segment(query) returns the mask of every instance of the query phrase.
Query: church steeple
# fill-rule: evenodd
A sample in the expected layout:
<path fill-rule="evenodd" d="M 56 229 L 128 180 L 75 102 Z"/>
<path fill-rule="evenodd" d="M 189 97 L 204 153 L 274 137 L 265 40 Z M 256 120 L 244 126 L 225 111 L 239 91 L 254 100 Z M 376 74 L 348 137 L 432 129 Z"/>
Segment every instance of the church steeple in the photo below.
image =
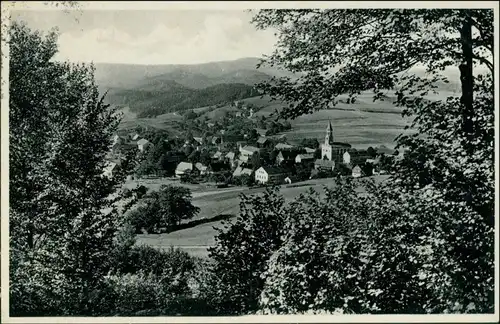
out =
<path fill-rule="evenodd" d="M 333 144 L 334 140 L 333 139 L 333 128 L 330 120 L 329 119 L 328 125 L 326 130 L 325 141 L 325 145 L 329 145 Z"/>

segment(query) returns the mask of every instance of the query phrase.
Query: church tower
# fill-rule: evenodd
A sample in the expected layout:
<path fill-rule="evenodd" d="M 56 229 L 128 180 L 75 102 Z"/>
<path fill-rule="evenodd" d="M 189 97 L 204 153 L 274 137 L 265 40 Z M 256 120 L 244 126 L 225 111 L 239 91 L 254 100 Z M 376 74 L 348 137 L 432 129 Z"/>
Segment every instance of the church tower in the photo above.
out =
<path fill-rule="evenodd" d="M 331 122 L 329 121 L 326 131 L 325 140 L 325 145 L 332 145 L 334 141 L 333 140 L 333 128 Z"/>
<path fill-rule="evenodd" d="M 333 140 L 333 128 L 331 122 L 329 121 L 326 131 L 325 140 L 324 144 L 322 144 L 322 154 L 321 158 L 323 159 L 332 160 L 332 145 L 334 141 Z"/>

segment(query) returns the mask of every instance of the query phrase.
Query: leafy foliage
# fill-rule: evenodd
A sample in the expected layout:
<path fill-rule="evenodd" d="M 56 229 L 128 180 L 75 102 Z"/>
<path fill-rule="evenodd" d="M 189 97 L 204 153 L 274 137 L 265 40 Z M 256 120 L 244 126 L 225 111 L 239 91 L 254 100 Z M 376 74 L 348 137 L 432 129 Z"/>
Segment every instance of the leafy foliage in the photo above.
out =
<path fill-rule="evenodd" d="M 150 89 L 146 88 L 128 89 L 115 89 L 111 91 L 109 100 L 114 103 L 130 106 L 133 111 L 138 113 L 138 117 L 152 117 L 169 112 L 180 111 L 234 101 L 259 95 L 258 93 L 252 86 L 237 83 L 219 84 L 202 89 L 191 89 L 171 81 L 168 87 Z"/>
<path fill-rule="evenodd" d="M 214 261 L 211 271 L 212 276 L 208 278 L 209 283 L 213 290 L 210 297 L 217 312 L 222 315 L 240 314 L 258 310 L 258 298 L 264 282 L 260 277 L 266 266 L 266 262 L 270 256 L 281 244 L 281 238 L 284 219 L 283 207 L 284 203 L 283 197 L 279 197 L 276 189 L 267 188 L 264 194 L 257 196 L 241 196 L 240 212 L 235 221 L 218 230 L 216 237 L 216 246 L 209 249 L 209 255 Z"/>
<path fill-rule="evenodd" d="M 283 244 L 271 257 L 267 271 L 262 276 L 266 281 L 261 298 L 261 306 L 264 313 L 290 314 L 311 311 L 326 311 L 332 313 L 388 313 L 392 314 L 409 313 L 480 312 L 490 311 L 493 291 L 485 286 L 494 279 L 491 267 L 486 273 L 474 272 L 475 284 L 462 280 L 466 276 L 472 278 L 468 272 L 480 264 L 477 259 L 465 265 L 463 256 L 459 258 L 457 252 L 463 248 L 461 228 L 491 239 L 491 230 L 480 221 L 480 216 L 462 204 L 451 204 L 441 199 L 430 205 L 427 201 L 432 198 L 432 191 L 424 191 L 418 196 L 413 193 L 402 193 L 389 186 L 376 186 L 372 183 L 366 183 L 367 195 L 356 193 L 354 184 L 348 181 L 326 190 L 324 199 L 315 193 L 298 197 L 290 206 L 284 229 Z M 456 212 L 467 216 L 463 219 L 454 218 Z M 491 266 L 492 254 L 488 254 Z"/>
<path fill-rule="evenodd" d="M 63 63 L 51 60 L 57 50 L 57 35 L 53 32 L 45 36 L 31 30 L 22 23 L 13 22 L 9 30 L 10 42 L 10 92 L 9 96 L 10 116 L 10 209 L 11 287 L 11 315 L 26 315 L 44 312 L 52 314 L 88 314 L 91 310 L 91 293 L 99 287 L 106 272 L 105 262 L 119 221 L 118 215 L 123 211 L 117 203 L 122 198 L 118 187 L 133 164 L 131 155 L 122 164 L 122 169 L 111 177 L 103 176 L 103 170 L 106 164 L 105 156 L 109 149 L 112 135 L 118 124 L 120 115 L 103 103 L 94 81 L 92 66 Z M 50 296 L 51 302 L 46 302 L 43 296 Z"/>
<path fill-rule="evenodd" d="M 127 220 L 135 229 L 138 234 L 143 228 L 148 232 L 159 232 L 160 228 L 168 229 L 180 224 L 182 220 L 191 219 L 199 212 L 199 208 L 192 205 L 191 200 L 191 193 L 189 188 L 166 185 L 162 185 L 158 191 L 151 192 L 145 196 L 140 206 L 128 213 Z"/>

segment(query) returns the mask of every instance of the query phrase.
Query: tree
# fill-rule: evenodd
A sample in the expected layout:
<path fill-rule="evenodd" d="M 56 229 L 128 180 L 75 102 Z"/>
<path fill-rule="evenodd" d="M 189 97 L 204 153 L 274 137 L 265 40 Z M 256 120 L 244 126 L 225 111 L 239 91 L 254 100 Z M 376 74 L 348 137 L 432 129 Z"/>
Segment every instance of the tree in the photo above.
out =
<path fill-rule="evenodd" d="M 273 85 L 269 83 L 262 84 L 262 90 L 271 95 L 281 97 L 292 104 L 281 111 L 282 116 L 293 117 L 335 104 L 334 100 L 338 95 L 346 93 L 352 96 L 361 91 L 374 89 L 376 98 L 381 98 L 381 89 L 392 89 L 396 83 L 408 82 L 412 86 L 425 81 L 414 74 L 400 74 L 416 65 L 427 66 L 427 71 L 436 76 L 443 68 L 461 65 L 461 74 L 467 89 L 464 93 L 470 99 L 472 92 L 472 63 L 482 63 L 489 72 L 493 74 L 493 10 L 426 10 L 394 10 L 390 9 L 356 10 L 326 10 L 314 9 L 312 10 L 261 10 L 253 18 L 253 22 L 259 29 L 276 28 L 280 30 L 278 44 L 273 54 L 262 63 L 280 65 L 290 71 L 305 73 L 297 81 L 283 78 Z M 403 93 L 409 88 L 403 87 L 399 92 Z M 474 36 L 470 33 L 472 27 L 475 31 Z M 470 51 L 471 47 L 476 50 L 475 54 Z"/>
<path fill-rule="evenodd" d="M 259 155 L 262 162 L 261 163 L 265 165 L 274 164 L 274 162 L 271 158 L 271 153 L 269 149 L 265 148 L 260 150 Z"/>
<path fill-rule="evenodd" d="M 316 149 L 319 147 L 319 143 L 317 139 L 313 138 L 304 138 L 301 142 L 301 146 L 311 148 Z"/>
<path fill-rule="evenodd" d="M 374 148 L 370 146 L 370 147 L 367 148 L 367 153 L 371 158 L 375 158 L 377 154 L 376 150 Z"/>
<path fill-rule="evenodd" d="M 53 32 L 45 35 L 32 31 L 24 24 L 13 21 L 10 26 L 9 90 L 10 150 L 9 158 L 10 180 L 10 297 L 11 315 L 87 315 L 93 312 L 92 296 L 102 283 L 103 277 L 108 270 L 105 261 L 112 247 L 121 209 L 118 204 L 120 193 L 117 188 L 124 180 L 126 173 L 132 166 L 131 155 L 122 163 L 120 172 L 108 177 L 102 175 L 106 162 L 105 157 L 110 148 L 112 135 L 116 130 L 121 117 L 114 109 L 104 104 L 95 84 L 93 66 L 57 62 L 52 60 L 57 51 L 57 35 Z"/>
<path fill-rule="evenodd" d="M 185 155 L 185 156 L 189 157 L 192 153 L 194 150 L 194 148 L 190 145 L 188 145 L 184 147 L 183 152 Z"/>
<path fill-rule="evenodd" d="M 261 90 L 288 103 L 280 112 L 280 116 L 294 118 L 318 109 L 334 106 L 339 96 L 346 94 L 350 104 L 363 91 L 373 91 L 374 100 L 383 100 L 391 90 L 396 98 L 396 104 L 405 107 L 403 116 L 414 116 L 411 127 L 418 131 L 412 135 L 403 135 L 398 138 L 398 146 L 409 149 L 407 156 L 401 161 L 395 163 L 392 183 L 395 191 L 427 210 L 453 211 L 453 219 L 448 219 L 447 213 L 439 213 L 439 222 L 454 224 L 446 229 L 427 219 L 437 240 L 444 240 L 450 248 L 449 253 L 444 253 L 443 260 L 454 258 L 452 269 L 441 263 L 438 272 L 450 279 L 446 291 L 455 298 L 459 308 L 451 311 L 467 311 L 471 307 L 484 312 L 490 311 L 493 298 L 491 286 L 485 283 L 492 281 L 494 204 L 493 157 L 493 10 L 454 10 L 315 10 L 262 10 L 252 19 L 259 28 L 277 27 L 279 40 L 276 50 L 264 63 L 279 65 L 290 71 L 303 73 L 298 79 L 283 78 L 272 83 L 265 83 L 260 86 Z M 427 95 L 444 88 L 451 89 L 450 80 L 459 86 L 459 95 L 437 100 Z M 454 80 L 444 75 L 443 71 L 451 71 L 457 66 L 461 80 Z M 436 301 L 429 309 L 444 309 L 451 299 Z M 411 226 L 404 218 L 401 226 Z M 475 276 L 469 274 L 476 271 L 482 275 Z M 457 290 L 462 297 L 455 295 Z"/>
<path fill-rule="evenodd" d="M 261 195 L 249 196 L 241 195 L 240 212 L 235 220 L 231 223 L 223 223 L 224 227 L 217 229 L 216 245 L 209 249 L 209 256 L 215 261 L 211 272 L 211 296 L 209 297 L 220 315 L 236 315 L 257 310 L 259 295 L 264 283 L 261 276 L 266 266 L 267 261 L 271 255 L 281 244 L 281 237 L 284 218 L 283 208 L 284 199 L 278 195 L 277 189 L 268 189 Z"/>
<path fill-rule="evenodd" d="M 167 185 L 162 185 L 158 191 L 154 191 L 147 194 L 143 200 L 141 205 L 129 213 L 128 220 L 134 227 L 138 234 L 143 228 L 150 232 L 158 232 L 160 228 L 171 229 L 180 224 L 182 220 L 193 218 L 199 211 L 199 208 L 191 204 L 191 193 L 189 189 L 184 187 L 178 187 Z"/>
<path fill-rule="evenodd" d="M 253 170 L 256 170 L 262 166 L 262 160 L 259 152 L 255 152 L 251 157 L 251 162 Z"/>
<path fill-rule="evenodd" d="M 205 165 L 209 166 L 212 160 L 210 152 L 207 150 L 203 150 L 200 155 L 200 162 Z"/>
<path fill-rule="evenodd" d="M 188 157 L 188 161 L 190 161 L 192 163 L 198 163 L 200 160 L 201 156 L 201 152 L 198 150 L 193 150 L 191 154 Z"/>

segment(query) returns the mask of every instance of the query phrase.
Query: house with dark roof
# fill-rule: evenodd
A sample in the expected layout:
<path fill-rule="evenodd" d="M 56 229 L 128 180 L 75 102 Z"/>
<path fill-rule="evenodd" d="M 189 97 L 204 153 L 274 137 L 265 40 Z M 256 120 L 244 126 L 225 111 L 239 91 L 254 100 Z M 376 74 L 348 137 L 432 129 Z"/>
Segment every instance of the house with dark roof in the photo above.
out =
<path fill-rule="evenodd" d="M 266 147 L 264 146 L 267 146 L 265 145 L 270 143 L 269 139 L 265 137 L 260 137 L 257 141 L 257 145 L 261 148 Z"/>
<path fill-rule="evenodd" d="M 222 158 L 222 152 L 218 151 L 212 156 L 212 159 L 219 160 Z"/>
<path fill-rule="evenodd" d="M 298 154 L 295 158 L 295 163 L 299 163 L 312 162 L 314 159 L 314 154 Z"/>
<path fill-rule="evenodd" d="M 238 177 L 244 175 L 248 175 L 249 177 L 252 173 L 253 172 L 252 169 L 247 168 L 237 167 L 234 171 L 232 175 L 234 177 Z"/>
<path fill-rule="evenodd" d="M 218 136 L 213 136 L 211 140 L 211 143 L 214 145 L 220 144 L 222 142 L 222 138 Z"/>
<path fill-rule="evenodd" d="M 333 171 L 335 167 L 335 161 L 321 159 L 317 159 L 314 163 L 314 168 L 318 170 Z"/>
<path fill-rule="evenodd" d="M 240 148 L 240 155 L 245 156 L 251 156 L 255 153 L 259 152 L 260 149 L 256 147 L 247 145 Z"/>
<path fill-rule="evenodd" d="M 201 137 L 193 137 L 193 138 L 197 143 L 198 144 L 200 145 L 203 144 L 203 138 Z"/>
<path fill-rule="evenodd" d="M 297 155 L 297 153 L 292 151 L 280 151 L 276 157 L 276 164 L 279 165 L 290 162 L 295 161 L 295 159 Z"/>
<path fill-rule="evenodd" d="M 138 149 L 142 152 L 146 150 L 149 147 L 153 145 L 152 143 L 145 139 L 140 139 L 137 143 Z"/>
<path fill-rule="evenodd" d="M 283 183 L 285 178 L 291 174 L 287 169 L 279 167 L 263 166 L 255 171 L 255 181 L 262 184 L 270 183 L 275 184 L 279 184 Z"/>
<path fill-rule="evenodd" d="M 295 147 L 294 146 L 287 144 L 283 143 L 279 143 L 275 145 L 275 149 L 278 150 L 291 150 Z"/>
<path fill-rule="evenodd" d="M 185 173 L 193 170 L 193 164 L 188 162 L 180 162 L 177 166 L 175 172 L 176 177 L 180 177 L 185 174 Z"/>
<path fill-rule="evenodd" d="M 208 174 L 208 166 L 205 165 L 199 162 L 195 164 L 195 168 L 198 170 L 200 175 L 203 175 Z"/>
<path fill-rule="evenodd" d="M 256 131 L 259 135 L 264 137 L 268 135 L 269 131 L 269 130 L 261 128 L 257 128 L 255 129 Z"/>
<path fill-rule="evenodd" d="M 304 149 L 307 154 L 314 154 L 316 150 L 312 148 L 306 147 Z"/>

